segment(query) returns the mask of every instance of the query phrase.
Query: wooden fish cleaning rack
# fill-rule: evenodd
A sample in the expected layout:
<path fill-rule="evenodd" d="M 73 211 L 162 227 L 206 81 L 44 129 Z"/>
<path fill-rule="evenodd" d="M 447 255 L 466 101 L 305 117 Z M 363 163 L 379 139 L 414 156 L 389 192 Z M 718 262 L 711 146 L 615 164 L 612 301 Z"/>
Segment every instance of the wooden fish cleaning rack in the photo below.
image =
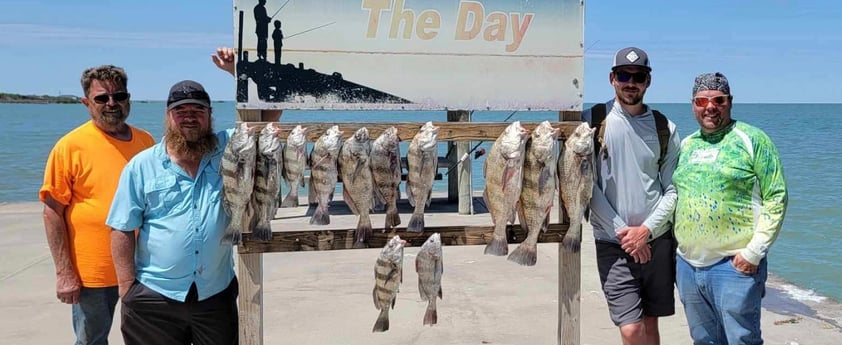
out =
<path fill-rule="evenodd" d="M 272 241 L 267 242 L 252 240 L 248 232 L 243 234 L 243 243 L 238 246 L 239 307 L 240 329 L 240 344 L 263 345 L 263 253 L 320 250 L 334 250 L 353 249 L 355 227 L 322 229 L 312 226 L 313 230 L 273 231 Z M 458 203 L 458 215 L 468 215 L 473 213 L 472 159 L 469 154 L 465 161 L 457 165 L 458 160 L 471 150 L 471 141 L 494 142 L 510 123 L 502 122 L 471 122 L 469 111 L 447 111 L 447 122 L 433 122 L 439 127 L 438 140 L 454 148 L 447 157 L 439 157 L 439 161 L 450 162 L 445 166 L 439 165 L 439 169 L 452 169 L 447 176 L 448 182 L 447 203 Z M 559 294 L 558 345 L 578 345 L 580 336 L 580 252 L 567 251 L 560 243 L 570 225 L 562 200 L 558 197 L 559 223 L 550 223 L 548 229 L 539 236 L 538 243 L 559 243 L 559 271 Z M 390 238 L 397 234 L 412 246 L 421 246 L 430 233 L 439 232 L 444 246 L 484 245 L 489 242 L 493 233 L 493 225 L 426 225 L 423 233 L 407 232 L 405 219 L 394 231 L 382 232 L 382 225 L 373 220 L 374 231 L 367 244 L 372 248 L 383 247 Z M 285 140 L 288 133 L 298 124 L 307 128 L 307 140 L 314 143 L 330 126 L 337 125 L 343 132 L 343 140 L 362 127 L 367 127 L 372 138 L 377 138 L 387 127 L 396 126 L 401 141 L 410 141 L 424 123 L 420 122 L 401 122 L 347 123 L 313 122 L 301 123 L 277 122 L 282 131 L 281 138 Z M 551 122 L 554 128 L 560 128 L 559 142 L 560 146 L 580 122 L 580 111 L 560 111 L 557 122 Z M 259 126 L 264 125 L 260 110 L 238 109 L 238 122 L 254 123 Z M 508 244 L 522 242 L 528 234 L 518 225 L 507 225 Z M 531 131 L 539 122 L 521 122 L 522 126 Z M 277 223 L 273 221 L 273 227 L 277 227 Z"/>

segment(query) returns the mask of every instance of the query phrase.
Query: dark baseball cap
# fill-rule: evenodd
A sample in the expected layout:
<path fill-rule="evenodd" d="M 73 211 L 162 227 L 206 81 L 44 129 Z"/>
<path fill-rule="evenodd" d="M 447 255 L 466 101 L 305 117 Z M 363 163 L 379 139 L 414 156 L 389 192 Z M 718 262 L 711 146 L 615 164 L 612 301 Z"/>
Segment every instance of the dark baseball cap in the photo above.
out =
<path fill-rule="evenodd" d="M 628 47 L 618 51 L 615 55 L 614 62 L 612 70 L 616 70 L 618 67 L 629 66 L 637 66 L 643 68 L 648 71 L 652 70 L 649 64 L 648 55 L 642 50 L 636 47 Z"/>
<path fill-rule="evenodd" d="M 210 99 L 208 94 L 205 90 L 202 85 L 197 82 L 190 80 L 184 80 L 177 83 L 171 87 L 167 103 L 167 110 L 170 110 L 180 105 L 187 104 L 195 104 L 204 106 L 210 109 Z"/>

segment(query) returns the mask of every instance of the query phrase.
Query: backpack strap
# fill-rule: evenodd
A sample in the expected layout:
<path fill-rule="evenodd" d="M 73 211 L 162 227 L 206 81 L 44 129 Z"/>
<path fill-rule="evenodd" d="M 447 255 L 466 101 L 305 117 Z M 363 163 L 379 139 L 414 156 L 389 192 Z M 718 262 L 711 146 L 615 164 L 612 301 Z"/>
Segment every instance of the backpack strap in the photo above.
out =
<path fill-rule="evenodd" d="M 668 119 L 663 114 L 656 110 L 653 111 L 658 138 L 660 149 L 660 153 L 658 162 L 659 170 L 662 166 L 664 162 L 671 133 L 670 132 L 668 124 Z"/>
<path fill-rule="evenodd" d="M 599 103 L 591 107 L 591 122 L 588 124 L 593 128 L 595 128 L 596 135 L 594 139 L 594 152 L 598 155 L 600 151 L 604 137 L 605 131 L 605 120 L 607 116 L 607 107 L 605 103 Z"/>

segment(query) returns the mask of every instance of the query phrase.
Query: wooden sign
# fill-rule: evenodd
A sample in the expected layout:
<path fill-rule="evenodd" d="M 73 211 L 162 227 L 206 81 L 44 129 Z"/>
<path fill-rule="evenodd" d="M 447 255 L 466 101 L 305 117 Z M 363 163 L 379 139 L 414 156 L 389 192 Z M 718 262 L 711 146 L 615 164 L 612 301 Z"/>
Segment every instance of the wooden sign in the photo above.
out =
<path fill-rule="evenodd" d="M 235 45 L 239 50 L 237 65 L 237 108 L 242 109 L 466 110 L 582 110 L 583 46 L 583 4 L 575 0 L 487 0 L 483 1 L 409 0 L 234 0 Z"/>

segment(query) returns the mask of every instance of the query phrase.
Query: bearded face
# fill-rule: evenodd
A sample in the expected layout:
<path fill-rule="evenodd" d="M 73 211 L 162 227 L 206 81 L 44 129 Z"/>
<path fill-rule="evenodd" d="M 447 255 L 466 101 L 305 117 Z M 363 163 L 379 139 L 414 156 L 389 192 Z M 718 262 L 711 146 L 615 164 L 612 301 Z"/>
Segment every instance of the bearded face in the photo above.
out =
<path fill-rule="evenodd" d="M 185 104 L 176 107 L 168 111 L 165 123 L 165 141 L 169 153 L 179 157 L 199 161 L 204 155 L 212 152 L 216 149 L 218 142 L 213 130 L 211 114 L 211 109 L 201 105 L 191 104 Z"/>

